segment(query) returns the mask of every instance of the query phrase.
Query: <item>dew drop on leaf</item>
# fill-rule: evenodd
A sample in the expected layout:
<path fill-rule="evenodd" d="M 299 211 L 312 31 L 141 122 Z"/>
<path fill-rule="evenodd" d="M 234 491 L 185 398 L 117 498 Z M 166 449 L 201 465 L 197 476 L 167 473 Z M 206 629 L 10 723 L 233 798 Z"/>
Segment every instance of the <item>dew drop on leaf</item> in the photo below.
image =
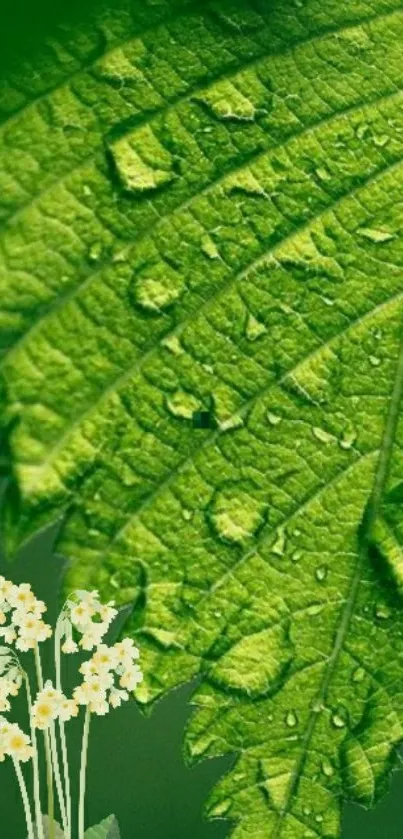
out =
<path fill-rule="evenodd" d="M 359 683 L 363 681 L 365 677 L 365 670 L 361 667 L 357 667 L 353 672 L 352 677 L 352 681 L 356 683 Z"/>
<path fill-rule="evenodd" d="M 150 314 L 159 314 L 179 300 L 184 290 L 184 281 L 177 271 L 173 269 L 165 263 L 157 263 L 143 270 L 141 274 L 134 277 L 132 284 L 130 288 L 130 293 L 134 303 Z"/>
<path fill-rule="evenodd" d="M 323 774 L 327 777 L 332 777 L 334 773 L 334 768 L 332 764 L 329 759 L 326 758 L 322 760 L 321 765 L 321 770 Z"/>
<path fill-rule="evenodd" d="M 286 724 L 289 728 L 293 728 L 297 726 L 298 722 L 298 719 L 296 714 L 293 710 L 289 710 L 286 715 L 285 720 Z"/>
<path fill-rule="evenodd" d="M 328 569 L 324 566 L 320 566 L 320 567 L 316 569 L 315 574 L 316 579 L 320 582 L 323 582 L 326 578 L 328 573 Z"/>
<path fill-rule="evenodd" d="M 165 399 L 169 411 L 176 417 L 188 420 L 192 419 L 194 412 L 202 406 L 198 398 L 183 390 L 179 390 Z"/>
<path fill-rule="evenodd" d="M 358 231 L 362 237 L 376 244 L 380 244 L 385 243 L 389 241 L 394 238 L 394 234 L 384 229 L 376 228 L 369 228 L 363 227 Z"/>
<path fill-rule="evenodd" d="M 245 332 L 246 336 L 249 341 L 254 341 L 256 340 L 267 332 L 267 330 L 264 324 L 256 319 L 253 315 L 249 315 L 246 323 Z"/>
<path fill-rule="evenodd" d="M 346 450 L 350 450 L 354 444 L 357 438 L 357 434 L 355 430 L 349 430 L 344 432 L 340 440 L 339 439 L 339 444 L 341 448 Z"/>
<path fill-rule="evenodd" d="M 312 432 L 316 439 L 322 443 L 327 444 L 333 441 L 334 437 L 322 428 L 318 427 L 312 427 Z"/>
<path fill-rule="evenodd" d="M 213 239 L 207 234 L 202 237 L 201 242 L 201 248 L 204 254 L 211 259 L 217 259 L 220 255 L 218 250 Z"/>
<path fill-rule="evenodd" d="M 340 729 L 344 728 L 346 725 L 346 720 L 344 716 L 341 712 L 334 712 L 331 717 L 331 721 L 334 727 Z"/>
<path fill-rule="evenodd" d="M 242 544 L 248 541 L 255 533 L 263 523 L 264 519 L 265 505 L 251 494 L 236 487 L 229 487 L 218 492 L 212 505 L 211 520 L 218 535 L 226 541 Z"/>
<path fill-rule="evenodd" d="M 172 181 L 175 176 L 172 167 L 172 159 L 170 154 L 157 139 L 148 125 L 134 131 L 131 135 L 125 136 L 112 144 L 110 150 L 121 185 L 129 193 L 142 193 L 156 190 Z"/>
<path fill-rule="evenodd" d="M 375 614 L 378 619 L 382 620 L 386 620 L 390 617 L 391 613 L 389 608 L 386 605 L 382 604 L 378 604 L 375 609 Z"/>
<path fill-rule="evenodd" d="M 274 426 L 278 425 L 282 420 L 282 417 L 276 414 L 269 411 L 268 411 L 266 415 L 269 423 Z"/>
<path fill-rule="evenodd" d="M 372 366 L 378 366 L 381 364 L 381 360 L 377 357 L 373 355 L 369 355 L 369 360 Z"/>
<path fill-rule="evenodd" d="M 161 345 L 165 348 L 175 356 L 180 355 L 184 353 L 184 349 L 178 337 L 174 334 L 169 334 L 161 341 Z"/>
<path fill-rule="evenodd" d="M 284 528 L 279 527 L 276 532 L 276 538 L 271 548 L 272 553 L 282 557 L 284 553 L 286 544 L 286 534 Z"/>

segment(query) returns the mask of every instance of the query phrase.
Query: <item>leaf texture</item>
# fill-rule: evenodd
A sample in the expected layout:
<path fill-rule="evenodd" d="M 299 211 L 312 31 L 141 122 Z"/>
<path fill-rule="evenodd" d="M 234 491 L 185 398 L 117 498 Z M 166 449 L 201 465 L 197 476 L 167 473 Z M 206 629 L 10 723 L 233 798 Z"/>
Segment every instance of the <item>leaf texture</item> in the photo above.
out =
<path fill-rule="evenodd" d="M 62 511 L 67 514 L 59 546 L 73 561 L 67 584 L 96 587 L 121 603 L 136 603 L 129 629 L 141 646 L 148 678 L 137 694 L 143 703 L 199 672 L 203 676 L 187 738 L 189 760 L 233 750 L 239 753 L 236 765 L 212 793 L 208 813 L 234 819 L 234 839 L 336 839 L 340 834 L 340 805 L 345 796 L 370 805 L 382 791 L 403 726 L 403 621 L 398 593 L 360 542 L 360 526 L 379 473 L 399 355 L 403 307 L 403 92 L 403 9 L 398 0 L 299 0 L 130 3 L 117 0 L 39 48 L 31 66 L 18 61 L 2 88 L 0 207 L 2 222 L 0 261 L 2 373 L 12 466 L 20 501 L 10 500 L 5 528 L 10 550 Z M 387 456 L 393 455 L 386 498 L 403 484 L 403 429 L 398 409 Z M 390 506 L 373 528 L 381 547 L 391 531 Z"/>

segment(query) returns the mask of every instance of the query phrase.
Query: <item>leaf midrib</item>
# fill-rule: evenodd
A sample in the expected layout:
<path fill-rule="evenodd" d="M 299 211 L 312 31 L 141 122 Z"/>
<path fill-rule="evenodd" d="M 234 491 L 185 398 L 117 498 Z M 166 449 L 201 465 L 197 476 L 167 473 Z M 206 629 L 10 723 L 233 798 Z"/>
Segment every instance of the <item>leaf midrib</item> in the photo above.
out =
<path fill-rule="evenodd" d="M 396 369 L 377 466 L 371 491 L 358 532 L 358 544 L 357 557 L 351 580 L 348 599 L 340 613 L 340 622 L 335 636 L 333 645 L 314 704 L 324 705 L 333 676 L 348 633 L 355 607 L 363 568 L 367 561 L 372 528 L 380 509 L 388 477 L 396 434 L 400 408 L 403 396 L 403 320 L 402 331 Z M 312 706 L 303 739 L 301 753 L 291 777 L 285 803 L 278 815 L 269 839 L 280 839 L 285 817 L 289 812 L 292 801 L 297 791 L 317 722 L 318 716 Z"/>

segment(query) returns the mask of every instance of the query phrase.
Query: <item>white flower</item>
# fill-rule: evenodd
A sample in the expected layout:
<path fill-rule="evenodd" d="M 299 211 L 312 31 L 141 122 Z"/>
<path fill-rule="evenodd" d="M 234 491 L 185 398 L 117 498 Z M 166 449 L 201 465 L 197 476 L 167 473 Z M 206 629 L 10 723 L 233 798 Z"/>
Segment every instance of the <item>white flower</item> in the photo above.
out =
<path fill-rule="evenodd" d="M 79 710 L 77 702 L 74 701 L 74 699 L 70 699 L 64 698 L 60 703 L 59 707 L 59 711 L 58 715 L 61 720 L 66 721 L 70 720 L 73 717 L 77 717 Z"/>
<path fill-rule="evenodd" d="M 65 698 L 61 692 L 55 689 L 50 681 L 47 681 L 43 690 L 39 692 L 32 707 L 32 718 L 35 727 L 42 729 L 48 728 L 52 721 L 58 717 L 60 705 Z"/>
<path fill-rule="evenodd" d="M 30 744 L 30 740 L 29 736 L 25 734 L 17 724 L 4 722 L 0 724 L 0 750 L 3 760 L 5 755 L 9 755 L 18 761 L 27 761 L 33 756 L 33 750 Z"/>
<path fill-rule="evenodd" d="M 83 635 L 79 642 L 80 646 L 86 651 L 90 651 L 99 645 L 108 628 L 107 624 L 101 623 L 92 623 L 86 627 Z"/>
<path fill-rule="evenodd" d="M 109 698 L 109 702 L 114 709 L 120 706 L 122 702 L 128 700 L 129 696 L 128 692 L 125 690 L 121 690 L 114 688 L 110 691 Z"/>
<path fill-rule="evenodd" d="M 137 687 L 137 685 L 143 681 L 143 674 L 138 665 L 134 665 L 126 669 L 123 673 L 120 679 L 119 683 L 122 688 L 126 688 L 127 690 L 132 691 Z"/>
<path fill-rule="evenodd" d="M 107 700 L 96 700 L 89 703 L 90 712 L 100 716 L 105 715 L 109 712 L 109 706 Z"/>
<path fill-rule="evenodd" d="M 95 609 L 90 603 L 80 602 L 72 606 L 70 610 L 70 618 L 72 622 L 78 629 L 86 627 L 90 623 L 92 618 L 96 614 Z"/>
<path fill-rule="evenodd" d="M 134 644 L 133 640 L 129 638 L 125 638 L 123 641 L 115 643 L 114 648 L 119 661 L 125 664 L 138 659 L 140 654 L 138 648 Z"/>
<path fill-rule="evenodd" d="M 1 627 L 0 630 L 0 637 L 3 637 L 6 643 L 9 644 L 13 643 L 16 639 L 17 638 L 17 634 L 13 626 L 9 626 L 5 627 Z"/>
<path fill-rule="evenodd" d="M 69 639 L 66 639 L 61 648 L 62 652 L 68 654 L 72 654 L 77 652 L 78 650 L 78 646 L 76 642 L 74 642 L 72 638 L 67 638 Z"/>
<path fill-rule="evenodd" d="M 109 647 L 105 644 L 101 644 L 93 655 L 91 660 L 96 669 L 102 670 L 106 670 L 115 669 L 118 663 L 116 653 L 114 647 Z"/>
<path fill-rule="evenodd" d="M 8 600 L 9 595 L 11 592 L 13 588 L 13 584 L 9 581 L 4 578 L 4 576 L 0 576 L 0 598 L 6 600 Z"/>
<path fill-rule="evenodd" d="M 117 609 L 113 608 L 114 601 L 110 601 L 110 602 L 106 604 L 102 604 L 98 610 L 101 620 L 109 625 L 117 614 Z"/>

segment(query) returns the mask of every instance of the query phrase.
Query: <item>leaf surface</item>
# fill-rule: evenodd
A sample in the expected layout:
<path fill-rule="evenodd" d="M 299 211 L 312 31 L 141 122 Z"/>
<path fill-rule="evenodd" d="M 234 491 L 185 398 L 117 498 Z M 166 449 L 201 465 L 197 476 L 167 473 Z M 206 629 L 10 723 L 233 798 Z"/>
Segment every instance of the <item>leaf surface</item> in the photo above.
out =
<path fill-rule="evenodd" d="M 8 441 L 20 496 L 18 509 L 10 501 L 6 529 L 10 549 L 62 511 L 68 511 L 59 548 L 74 560 L 68 584 L 95 587 L 121 603 L 136 602 L 129 629 L 141 646 L 147 678 L 137 697 L 143 703 L 201 671 L 203 677 L 187 739 L 189 759 L 237 750 L 237 765 L 216 788 L 209 803 L 209 814 L 234 818 L 236 839 L 336 839 L 340 834 L 340 804 L 344 795 L 370 805 L 381 792 L 402 732 L 403 617 L 397 588 L 388 585 L 360 539 L 362 517 L 394 449 L 387 495 L 403 482 L 401 406 L 395 405 L 393 433 L 386 433 L 396 386 L 403 310 L 403 108 L 403 12 L 399 0 L 305 0 L 187 2 L 133 3 L 116 0 L 39 51 L 30 67 L 19 62 L 2 89 L 0 207 L 3 224 L 0 258 L 2 373 L 7 398 L 5 417 L 13 420 Z"/>
<path fill-rule="evenodd" d="M 120 833 L 117 820 L 115 816 L 111 815 L 99 823 L 98 825 L 88 828 L 85 833 L 85 839 L 120 839 Z"/>

